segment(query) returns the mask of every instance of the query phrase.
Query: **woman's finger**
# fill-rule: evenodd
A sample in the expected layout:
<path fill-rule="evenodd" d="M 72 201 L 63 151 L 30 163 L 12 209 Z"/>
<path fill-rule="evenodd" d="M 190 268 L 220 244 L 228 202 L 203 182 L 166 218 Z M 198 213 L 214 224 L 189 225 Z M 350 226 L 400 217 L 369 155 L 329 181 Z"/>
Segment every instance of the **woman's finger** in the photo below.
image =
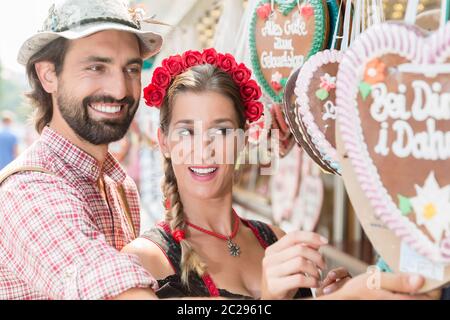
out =
<path fill-rule="evenodd" d="M 265 250 L 269 253 L 269 254 L 273 252 L 278 252 L 297 244 L 308 244 L 316 246 L 321 246 L 327 244 L 328 240 L 316 233 L 311 232 L 297 231 L 292 232 L 286 235 Z"/>
<path fill-rule="evenodd" d="M 389 291 L 400 293 L 414 293 L 418 291 L 422 287 L 424 283 L 424 279 L 421 275 L 403 274 L 380 273 L 380 288 Z"/>
<path fill-rule="evenodd" d="M 293 275 L 281 278 L 277 281 L 278 285 L 286 290 L 286 291 L 289 290 L 301 288 L 318 288 L 319 286 L 319 281 L 316 279 L 312 277 L 308 277 L 303 275 L 298 274 L 294 274 L 296 275 Z"/>
<path fill-rule="evenodd" d="M 280 264 L 298 257 L 301 257 L 309 260 L 316 264 L 322 270 L 326 269 L 326 264 L 324 259 L 320 253 L 316 250 L 310 248 L 306 246 L 298 245 L 298 244 L 279 252 L 275 252 L 271 255 L 265 255 L 263 262 L 265 266 L 276 265 Z"/>
<path fill-rule="evenodd" d="M 322 287 L 325 287 L 332 283 L 337 281 L 338 280 L 343 279 L 348 277 L 351 278 L 351 276 L 346 268 L 340 267 L 341 268 L 337 268 L 330 271 L 322 282 Z"/>
<path fill-rule="evenodd" d="M 280 265 L 273 266 L 267 270 L 267 275 L 274 277 L 284 277 L 296 274 L 306 274 L 320 281 L 320 274 L 317 268 L 314 264 L 307 260 L 301 257 L 297 257 L 290 260 Z"/>
<path fill-rule="evenodd" d="M 329 285 L 322 284 L 322 293 L 326 295 L 334 292 L 338 290 L 344 286 L 350 279 L 350 277 L 346 277 L 344 278 L 339 279 L 341 280 L 336 281 Z"/>
<path fill-rule="evenodd" d="M 310 248 L 306 246 L 298 244 L 279 252 L 275 253 L 271 256 L 267 258 L 270 263 L 274 265 L 283 263 L 298 257 L 301 257 L 311 261 L 318 266 L 322 270 L 326 269 L 326 264 L 324 259 L 320 253 L 316 250 Z"/>

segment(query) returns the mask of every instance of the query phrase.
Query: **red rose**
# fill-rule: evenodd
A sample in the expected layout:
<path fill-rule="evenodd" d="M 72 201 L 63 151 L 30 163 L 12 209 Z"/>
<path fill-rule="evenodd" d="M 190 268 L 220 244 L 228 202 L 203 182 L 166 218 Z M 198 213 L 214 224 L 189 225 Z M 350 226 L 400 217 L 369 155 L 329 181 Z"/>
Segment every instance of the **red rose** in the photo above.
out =
<path fill-rule="evenodd" d="M 144 96 L 145 102 L 148 106 L 153 107 L 160 107 L 164 99 L 166 92 L 163 88 L 159 88 L 152 83 L 144 89 Z"/>
<path fill-rule="evenodd" d="M 180 55 L 176 55 L 168 58 L 162 61 L 162 66 L 170 73 L 171 77 L 174 77 L 184 72 L 184 69 L 182 57 Z"/>
<path fill-rule="evenodd" d="M 258 7 L 257 12 L 258 17 L 264 20 L 268 20 L 267 19 L 270 15 L 272 10 L 271 9 L 271 4 L 267 3 L 268 4 L 260 5 L 262 6 Z"/>
<path fill-rule="evenodd" d="M 217 61 L 217 53 L 215 49 L 213 48 L 208 48 L 210 49 L 206 49 L 203 51 L 202 58 L 203 62 L 208 64 L 215 65 L 216 65 Z"/>
<path fill-rule="evenodd" d="M 166 68 L 162 67 L 157 67 L 154 71 L 152 79 L 152 83 L 156 86 L 162 89 L 166 90 L 169 86 L 172 78 L 171 77 L 170 73 Z"/>
<path fill-rule="evenodd" d="M 236 68 L 237 64 L 233 55 L 229 54 L 220 54 L 219 52 L 217 59 L 217 67 L 226 72 L 230 72 L 232 71 Z"/>
<path fill-rule="evenodd" d="M 198 65 L 202 63 L 202 55 L 200 52 L 196 51 L 189 50 L 184 53 L 182 57 L 184 65 L 184 66 L 186 69 Z"/>
<path fill-rule="evenodd" d="M 264 109 L 263 105 L 261 102 L 257 101 L 251 101 L 246 103 L 246 116 L 249 122 L 254 122 L 260 119 L 263 113 Z"/>
<path fill-rule="evenodd" d="M 258 100 L 261 96 L 262 94 L 261 89 L 255 80 L 249 80 L 247 83 L 241 86 L 241 96 L 244 102 L 247 102 L 253 100 Z"/>
<path fill-rule="evenodd" d="M 232 74 L 233 80 L 240 86 L 244 83 L 248 82 L 250 79 L 252 72 L 242 63 L 235 68 L 235 69 Z"/>

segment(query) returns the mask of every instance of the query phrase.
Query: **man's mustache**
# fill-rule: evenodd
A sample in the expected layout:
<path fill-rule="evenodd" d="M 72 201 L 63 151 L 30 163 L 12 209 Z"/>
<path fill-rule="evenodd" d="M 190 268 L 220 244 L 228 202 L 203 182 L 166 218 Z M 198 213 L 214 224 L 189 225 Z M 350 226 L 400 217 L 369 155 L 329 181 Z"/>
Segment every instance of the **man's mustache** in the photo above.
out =
<path fill-rule="evenodd" d="M 135 105 L 136 101 L 133 97 L 128 96 L 121 100 L 118 100 L 110 96 L 88 96 L 90 97 L 86 97 L 83 101 L 83 106 L 88 107 L 88 105 L 93 104 L 99 103 L 100 104 L 118 104 L 128 106 L 129 108 Z"/>

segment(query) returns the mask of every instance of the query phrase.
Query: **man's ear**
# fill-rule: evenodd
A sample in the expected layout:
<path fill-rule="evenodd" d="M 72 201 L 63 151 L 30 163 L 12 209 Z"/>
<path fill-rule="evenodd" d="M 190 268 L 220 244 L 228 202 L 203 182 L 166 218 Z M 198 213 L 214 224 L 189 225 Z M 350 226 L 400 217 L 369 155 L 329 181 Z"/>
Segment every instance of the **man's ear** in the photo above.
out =
<path fill-rule="evenodd" d="M 161 152 L 164 156 L 167 159 L 171 157 L 170 151 L 167 143 L 167 139 L 166 135 L 162 132 L 161 128 L 158 128 L 157 134 L 158 138 L 159 146 Z"/>
<path fill-rule="evenodd" d="M 55 70 L 55 67 L 53 63 L 45 61 L 43 61 L 35 64 L 35 69 L 38 77 L 41 83 L 43 88 L 47 93 L 51 94 L 56 92 L 58 87 L 58 81 Z"/>

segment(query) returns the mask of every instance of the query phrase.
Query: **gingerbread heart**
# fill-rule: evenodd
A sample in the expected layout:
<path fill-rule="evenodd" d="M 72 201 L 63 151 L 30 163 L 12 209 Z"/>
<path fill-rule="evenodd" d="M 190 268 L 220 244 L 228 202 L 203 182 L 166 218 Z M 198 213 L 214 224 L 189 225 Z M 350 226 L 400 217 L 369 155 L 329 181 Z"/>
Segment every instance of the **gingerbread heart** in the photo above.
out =
<path fill-rule="evenodd" d="M 328 10 L 324 0 L 310 0 L 300 5 L 297 0 L 288 2 L 279 0 L 274 0 L 273 12 L 267 15 L 268 3 L 272 10 L 271 0 L 261 0 L 257 6 L 252 19 L 250 29 L 250 50 L 253 69 L 256 78 L 268 96 L 276 103 L 282 102 L 284 88 L 287 80 L 292 71 L 300 67 L 312 55 L 325 47 L 329 29 Z"/>
<path fill-rule="evenodd" d="M 277 171 L 272 177 L 271 182 L 271 200 L 273 217 L 275 222 L 278 223 L 291 217 L 294 207 L 294 201 L 298 193 L 300 177 L 301 163 L 301 149 L 295 147 L 292 151 L 282 159 L 279 160 Z"/>
<path fill-rule="evenodd" d="M 298 68 L 289 78 L 286 86 L 284 100 L 283 109 L 283 113 L 287 123 L 288 123 L 291 132 L 296 142 L 322 169 L 327 172 L 330 170 L 328 166 L 323 161 L 320 156 L 317 152 L 312 145 L 312 143 L 306 134 L 306 130 L 301 122 L 297 120 L 297 115 L 298 105 L 296 101 L 295 88 L 299 73 L 301 68 Z"/>
<path fill-rule="evenodd" d="M 370 28 L 355 41 L 345 55 L 339 69 L 337 84 L 337 99 L 338 149 L 343 168 L 343 177 L 359 219 L 376 249 L 392 268 L 397 271 L 417 272 L 427 276 L 428 289 L 447 283 L 450 279 L 450 79 L 450 24 L 430 35 L 425 35 L 419 29 L 397 23 L 384 23 Z"/>
<path fill-rule="evenodd" d="M 336 50 L 325 50 L 314 55 L 305 63 L 301 69 L 297 80 L 295 92 L 297 99 L 298 110 L 296 119 L 306 130 L 302 133 L 306 135 L 303 139 L 310 143 L 311 148 L 315 149 L 315 153 L 321 160 L 319 165 L 325 164 L 327 172 L 340 174 L 340 168 L 335 141 L 336 97 L 336 80 L 339 64 L 342 60 L 343 52 Z"/>

